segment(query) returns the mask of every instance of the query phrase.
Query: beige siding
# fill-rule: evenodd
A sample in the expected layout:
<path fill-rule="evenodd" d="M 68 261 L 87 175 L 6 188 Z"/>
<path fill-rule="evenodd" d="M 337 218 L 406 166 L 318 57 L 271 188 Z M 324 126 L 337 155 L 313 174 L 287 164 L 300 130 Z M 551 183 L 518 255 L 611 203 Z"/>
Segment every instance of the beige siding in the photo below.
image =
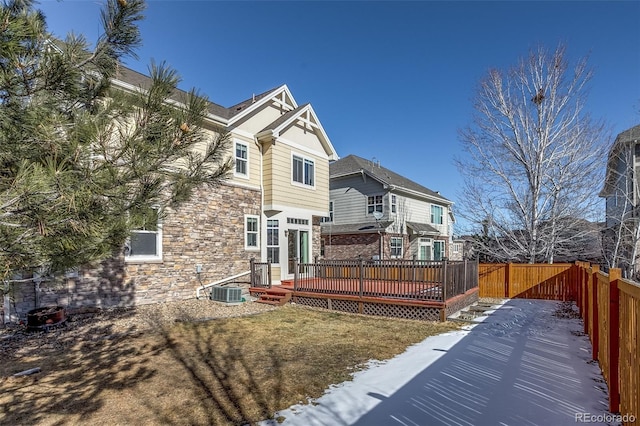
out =
<path fill-rule="evenodd" d="M 288 112 L 270 104 L 267 104 L 257 111 L 235 124 L 234 128 L 246 132 L 253 134 L 257 134 L 273 123 L 276 120 L 283 114 Z"/>
<path fill-rule="evenodd" d="M 328 212 L 329 193 L 328 189 L 329 173 L 329 166 L 327 158 L 301 151 L 279 142 L 270 147 L 265 163 L 270 163 L 269 174 L 265 173 L 265 205 L 293 207 L 307 209 L 314 211 Z M 292 153 L 314 160 L 315 178 L 315 186 L 310 188 L 292 183 Z"/>
<path fill-rule="evenodd" d="M 313 151 L 324 152 L 322 146 L 319 141 L 318 137 L 314 131 L 308 127 L 306 129 L 297 123 L 290 126 L 282 133 L 281 138 L 284 140 L 289 141 L 297 147 L 299 147 Z"/>
<path fill-rule="evenodd" d="M 260 148 L 256 145 L 254 141 L 244 136 L 240 136 L 232 133 L 230 148 L 230 155 L 235 159 L 235 143 L 237 142 L 246 145 L 248 149 L 248 178 L 243 176 L 237 176 L 234 174 L 235 170 L 235 165 L 232 173 L 230 175 L 230 180 L 241 185 L 248 185 L 252 187 L 259 187 L 261 183 L 261 166 L 260 168 L 261 157 Z"/>

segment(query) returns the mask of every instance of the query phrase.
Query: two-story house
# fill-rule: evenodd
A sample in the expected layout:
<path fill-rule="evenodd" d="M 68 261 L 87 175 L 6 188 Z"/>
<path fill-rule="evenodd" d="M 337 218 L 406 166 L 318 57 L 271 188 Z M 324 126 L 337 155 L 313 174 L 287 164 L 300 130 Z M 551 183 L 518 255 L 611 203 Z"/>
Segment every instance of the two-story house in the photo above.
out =
<path fill-rule="evenodd" d="M 249 271 L 250 259 L 272 263 L 272 279 L 275 283 L 292 276 L 293 259 L 298 258 L 306 261 L 320 254 L 320 221 L 329 214 L 329 162 L 338 157 L 311 104 L 298 105 L 286 84 L 229 107 L 209 103 L 205 128 L 214 138 L 216 130 L 221 128 L 230 133 L 231 141 L 228 154 L 234 161 L 233 173 L 214 189 L 200 188 L 189 201 L 174 210 L 160 206 L 149 206 L 149 223 L 134 232 L 128 244 L 112 258 L 69 275 L 62 286 L 41 287 L 38 304 L 56 304 L 69 307 L 84 306 L 125 306 L 193 298 L 199 286 Z M 113 85 L 122 90 L 137 91 L 149 86 L 149 77 L 128 69 L 122 69 Z M 17 310 L 34 309 L 33 287 L 22 286 L 24 294 L 16 295 Z M 179 103 L 184 93 L 177 91 L 171 98 Z M 153 212 L 163 208 L 162 216 Z"/>
<path fill-rule="evenodd" d="M 640 173 L 640 124 L 618 134 L 609 152 L 607 163 L 605 182 L 599 196 L 605 199 L 606 220 L 603 238 L 603 247 L 606 260 L 610 267 L 618 267 L 623 269 L 625 276 L 632 277 L 636 276 L 640 270 L 640 230 L 639 226 L 640 210 L 640 186 L 638 180 Z"/>
<path fill-rule="evenodd" d="M 447 256 L 454 217 L 452 213 L 452 202 L 441 195 L 382 166 L 378 163 L 352 155 L 330 163 L 330 215 L 322 221 L 322 252 L 325 259 L 346 259 L 360 257 L 368 259 L 401 259 L 440 260 Z"/>

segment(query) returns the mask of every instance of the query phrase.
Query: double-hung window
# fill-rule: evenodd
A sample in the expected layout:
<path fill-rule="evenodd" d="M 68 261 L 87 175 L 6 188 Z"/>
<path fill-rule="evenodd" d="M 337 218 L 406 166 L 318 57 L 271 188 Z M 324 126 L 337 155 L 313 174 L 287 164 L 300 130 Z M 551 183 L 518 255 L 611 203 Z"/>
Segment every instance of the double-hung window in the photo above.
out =
<path fill-rule="evenodd" d="M 259 221 L 258 216 L 250 215 L 245 215 L 245 249 L 258 249 L 259 247 L 258 234 L 259 236 Z"/>
<path fill-rule="evenodd" d="M 137 211 L 133 212 L 131 217 L 133 230 L 125 247 L 125 260 L 130 261 L 145 261 L 162 260 L 162 225 L 158 207 L 145 207 Z"/>
<path fill-rule="evenodd" d="M 401 237 L 392 237 L 390 240 L 390 251 L 391 257 L 402 257 L 403 253 L 403 238 Z"/>
<path fill-rule="evenodd" d="M 314 169 L 314 162 L 313 160 L 296 155 L 293 155 L 292 164 L 292 178 L 293 182 L 308 186 L 314 186 L 315 182 Z"/>
<path fill-rule="evenodd" d="M 276 219 L 267 220 L 267 258 L 268 262 L 276 264 L 280 263 L 279 260 L 279 221 Z"/>
<path fill-rule="evenodd" d="M 368 214 L 373 214 L 374 212 L 378 212 L 382 213 L 383 211 L 383 196 L 381 195 L 377 195 L 373 196 L 368 196 L 367 199 L 367 210 Z"/>
<path fill-rule="evenodd" d="M 433 205 L 431 207 L 431 223 L 434 224 L 443 224 L 443 206 Z"/>
<path fill-rule="evenodd" d="M 248 177 L 248 146 L 245 144 L 236 141 L 235 146 L 235 175 L 237 176 Z"/>
<path fill-rule="evenodd" d="M 397 196 L 392 194 L 391 197 L 391 213 L 396 213 L 397 211 Z"/>

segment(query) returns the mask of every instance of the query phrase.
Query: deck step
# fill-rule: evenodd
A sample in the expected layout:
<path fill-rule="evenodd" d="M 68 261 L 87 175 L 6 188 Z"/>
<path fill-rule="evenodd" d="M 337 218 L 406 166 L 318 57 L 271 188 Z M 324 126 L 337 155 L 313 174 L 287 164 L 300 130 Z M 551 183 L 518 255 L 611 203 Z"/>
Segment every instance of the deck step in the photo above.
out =
<path fill-rule="evenodd" d="M 265 299 L 259 299 L 255 302 L 258 303 L 267 304 L 277 306 L 281 306 L 281 305 L 280 301 L 269 300 Z"/>
<path fill-rule="evenodd" d="M 278 288 L 266 288 L 258 290 L 253 288 L 252 292 L 259 297 L 255 302 L 268 304 L 276 306 L 280 306 L 284 305 L 291 300 L 292 295 L 292 291 L 286 289 Z"/>

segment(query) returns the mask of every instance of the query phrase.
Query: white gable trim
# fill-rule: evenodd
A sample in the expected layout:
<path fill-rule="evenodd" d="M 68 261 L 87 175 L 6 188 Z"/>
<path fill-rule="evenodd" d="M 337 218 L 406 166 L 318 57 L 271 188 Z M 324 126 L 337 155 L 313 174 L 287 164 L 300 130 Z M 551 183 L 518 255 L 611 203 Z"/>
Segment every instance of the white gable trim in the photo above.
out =
<path fill-rule="evenodd" d="M 271 94 L 264 97 L 252 104 L 229 120 L 228 124 L 232 125 L 236 122 L 253 113 L 257 109 L 266 104 L 271 102 L 275 102 L 287 109 L 292 110 L 298 107 L 297 103 L 293 97 L 286 84 L 274 90 Z M 287 98 L 291 100 L 291 104 L 287 103 Z"/>
<path fill-rule="evenodd" d="M 290 117 L 274 129 L 270 129 L 259 133 L 255 136 L 259 139 L 266 136 L 276 139 L 280 138 L 280 133 L 287 128 L 293 123 L 297 121 L 301 121 L 305 124 L 319 131 L 320 135 L 319 139 L 325 150 L 325 153 L 330 160 L 337 160 L 338 158 L 337 154 L 325 131 L 315 113 L 312 106 L 309 104 Z"/>

